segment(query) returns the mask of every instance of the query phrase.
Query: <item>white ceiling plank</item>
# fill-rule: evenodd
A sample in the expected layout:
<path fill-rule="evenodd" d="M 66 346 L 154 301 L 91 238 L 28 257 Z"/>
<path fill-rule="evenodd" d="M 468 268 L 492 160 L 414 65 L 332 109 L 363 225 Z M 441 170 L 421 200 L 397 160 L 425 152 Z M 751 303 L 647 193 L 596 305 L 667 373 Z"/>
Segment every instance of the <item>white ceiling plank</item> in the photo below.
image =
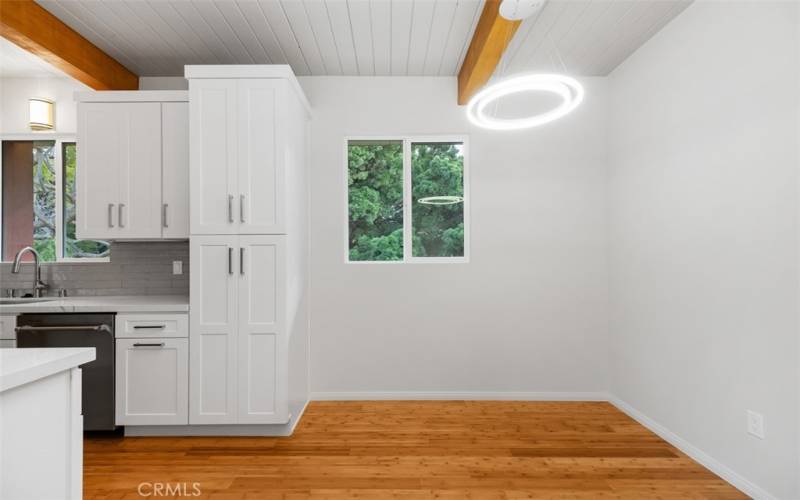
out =
<path fill-rule="evenodd" d="M 512 58 L 497 67 L 507 74 L 521 72 L 528 72 L 537 68 L 533 68 L 533 61 L 537 59 L 538 52 L 543 48 L 548 52 L 552 52 L 552 46 L 549 41 L 549 34 L 571 2 L 548 2 L 542 9 L 532 25 L 532 29 L 528 31 L 524 40 Z"/>
<path fill-rule="evenodd" d="M 286 57 L 294 72 L 299 75 L 307 75 L 311 74 L 311 70 L 294 34 L 285 13 L 282 5 L 279 1 L 271 0 L 259 0 L 258 4 L 272 29 Z"/>
<path fill-rule="evenodd" d="M 609 74 L 640 47 L 650 39 L 653 35 L 659 31 L 671 20 L 690 5 L 690 1 L 681 1 L 673 3 L 659 5 L 658 16 L 647 16 L 651 19 L 650 26 L 645 29 L 636 30 L 639 32 L 622 37 L 608 50 L 604 58 L 604 64 L 593 71 L 594 73 L 605 75 Z"/>
<path fill-rule="evenodd" d="M 459 0 L 456 12 L 454 24 L 448 40 L 439 73 L 441 76 L 452 75 L 457 75 L 461 67 L 462 63 L 470 44 L 481 13 L 483 9 L 483 0 Z"/>
<path fill-rule="evenodd" d="M 423 74 L 430 76 L 438 75 L 442 62 L 447 41 L 455 22 L 455 16 L 457 8 L 457 0 L 438 0 L 436 3 L 431 25 L 427 51 L 423 65 Z"/>
<path fill-rule="evenodd" d="M 328 17 L 328 12 L 325 3 L 319 0 L 305 0 L 304 4 L 310 25 L 317 43 L 322 61 L 328 75 L 342 75 L 342 69 L 334 37 Z"/>
<path fill-rule="evenodd" d="M 288 61 L 272 29 L 258 4 L 251 0 L 246 0 L 237 2 L 238 7 L 245 19 L 248 25 L 253 31 L 261 46 L 267 53 L 273 64 L 288 64 Z"/>
<path fill-rule="evenodd" d="M 390 0 L 371 0 L 370 5 L 372 31 L 373 59 L 375 74 L 381 76 L 391 75 L 391 42 L 392 4 Z"/>
<path fill-rule="evenodd" d="M 233 57 L 233 63 L 238 64 L 251 64 L 256 61 L 248 52 L 246 48 L 228 23 L 225 19 L 217 3 L 212 1 L 200 1 L 196 2 L 191 2 L 204 20 L 210 27 L 225 47 Z"/>
<path fill-rule="evenodd" d="M 352 76 L 359 75 L 359 67 L 356 55 L 346 0 L 325 0 L 326 8 L 328 13 L 329 21 L 334 38 L 343 74 Z"/>
<path fill-rule="evenodd" d="M 315 34 L 310 24 L 306 8 L 303 1 L 296 0 L 283 0 L 281 4 L 292 31 L 312 75 L 323 75 L 328 74 Z"/>
<path fill-rule="evenodd" d="M 587 61 L 591 62 L 598 49 L 605 47 L 608 42 L 622 26 L 625 18 L 635 6 L 636 2 L 632 0 L 618 0 L 611 3 L 608 9 L 601 13 L 591 28 L 581 38 L 581 43 L 575 45 L 574 49 L 565 54 L 566 60 L 570 62 L 570 65 L 583 74 Z"/>
<path fill-rule="evenodd" d="M 37 0 L 43 7 L 134 72 L 143 76 L 182 75 L 184 64 L 290 64 L 297 75 L 457 75 L 484 6 L 484 0 Z M 692 0 L 549 0 L 535 16 L 524 21 L 502 59 L 495 76 L 533 70 L 565 71 L 576 76 L 607 75 L 690 4 Z"/>
<path fill-rule="evenodd" d="M 408 75 L 423 75 L 425 59 L 427 54 L 431 33 L 431 29 L 434 13 L 438 4 L 433 0 L 414 0 L 414 5 L 410 38 L 408 62 Z"/>
<path fill-rule="evenodd" d="M 148 1 L 138 1 L 133 7 L 144 23 L 150 27 L 151 31 L 155 32 L 159 40 L 171 47 L 183 64 L 195 64 L 202 61 L 201 56 L 188 44 L 183 40 L 167 21 L 163 18 L 159 12 L 154 9 Z"/>
<path fill-rule="evenodd" d="M 161 64 L 162 69 L 157 72 L 147 72 L 144 76 L 152 76 L 156 74 L 163 76 L 168 76 L 179 74 L 182 68 L 181 55 L 176 51 L 157 34 L 155 30 L 136 13 L 126 1 L 104 2 L 97 0 L 84 0 L 83 5 L 94 10 L 96 6 L 105 5 L 115 15 L 109 19 L 115 24 L 109 26 L 122 36 L 126 36 L 139 51 L 145 51 L 148 57 Z"/>
<path fill-rule="evenodd" d="M 371 14 L 370 10 L 371 6 L 369 0 L 346 0 L 349 15 L 352 37 L 358 63 L 359 74 L 363 76 L 374 76 L 375 70 L 373 51 L 372 28 Z"/>
<path fill-rule="evenodd" d="M 163 20 L 183 42 L 187 46 L 197 55 L 197 62 L 202 63 L 206 61 L 213 60 L 219 62 L 218 58 L 205 42 L 193 29 L 173 6 L 169 1 L 163 0 L 149 0 L 149 5 Z"/>
<path fill-rule="evenodd" d="M 390 67 L 391 75 L 399 76 L 408 74 L 408 62 L 410 38 L 414 5 L 413 0 L 405 0 L 403 1 L 397 1 L 392 3 L 391 17 L 391 62 Z"/>
<path fill-rule="evenodd" d="M 227 25 L 234 34 L 237 40 L 244 48 L 250 58 L 257 64 L 271 64 L 272 60 L 269 54 L 256 36 L 254 31 L 236 2 L 230 1 L 216 2 L 218 8 Z"/>
<path fill-rule="evenodd" d="M 170 5 L 192 29 L 214 55 L 218 64 L 232 64 L 236 62 L 235 56 L 229 49 L 207 21 L 203 17 L 194 5 L 194 2 L 189 2 L 180 0 L 169 1 Z"/>
<path fill-rule="evenodd" d="M 109 30 L 107 26 L 88 12 L 84 12 L 83 8 L 75 2 L 59 2 L 55 0 L 39 0 L 39 4 L 74 30 L 79 33 L 96 46 L 104 51 L 137 75 L 142 73 L 145 68 L 143 59 L 132 55 L 132 51 L 128 49 L 122 41 L 109 36 Z"/>

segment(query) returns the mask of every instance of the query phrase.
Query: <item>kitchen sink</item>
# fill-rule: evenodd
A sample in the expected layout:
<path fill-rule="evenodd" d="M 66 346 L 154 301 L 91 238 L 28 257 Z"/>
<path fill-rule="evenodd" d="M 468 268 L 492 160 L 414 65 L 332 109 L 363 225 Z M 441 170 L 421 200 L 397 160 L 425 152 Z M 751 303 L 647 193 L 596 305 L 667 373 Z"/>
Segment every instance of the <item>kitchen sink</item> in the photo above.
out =
<path fill-rule="evenodd" d="M 0 305 L 22 304 L 31 303 L 43 302 L 57 300 L 57 297 L 46 297 L 36 298 L 30 297 L 26 298 L 24 297 L 22 298 L 4 298 L 0 299 Z"/>

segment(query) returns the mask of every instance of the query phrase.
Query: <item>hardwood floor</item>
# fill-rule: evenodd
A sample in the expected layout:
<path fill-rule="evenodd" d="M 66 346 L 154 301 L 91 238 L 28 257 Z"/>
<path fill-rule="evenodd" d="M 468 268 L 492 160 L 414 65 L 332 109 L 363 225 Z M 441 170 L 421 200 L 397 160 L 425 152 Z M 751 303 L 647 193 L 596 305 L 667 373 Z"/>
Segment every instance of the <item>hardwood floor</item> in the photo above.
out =
<path fill-rule="evenodd" d="M 454 499 L 511 499 L 534 498 L 582 499 L 738 499 L 747 497 L 609 404 L 575 402 L 397 401 L 393 402 L 311 402 L 294 436 L 287 438 L 86 438 L 85 445 L 84 499 L 142 499 L 137 490 L 140 483 L 169 483 L 173 489 L 183 483 L 190 496 L 193 482 L 199 483 L 201 498 L 217 500 L 331 498 L 409 499 L 424 498 Z M 152 485 L 145 484 L 142 492 L 153 493 Z"/>

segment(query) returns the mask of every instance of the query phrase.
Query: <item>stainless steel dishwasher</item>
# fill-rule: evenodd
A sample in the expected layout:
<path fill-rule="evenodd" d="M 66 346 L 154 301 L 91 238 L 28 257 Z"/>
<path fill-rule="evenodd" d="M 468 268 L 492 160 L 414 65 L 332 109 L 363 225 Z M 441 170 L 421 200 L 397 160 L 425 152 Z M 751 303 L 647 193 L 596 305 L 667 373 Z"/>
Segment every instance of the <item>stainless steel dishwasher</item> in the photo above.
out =
<path fill-rule="evenodd" d="M 115 430 L 115 383 L 114 314 L 104 313 L 59 313 L 57 314 L 22 314 L 17 317 L 17 348 L 77 347 L 94 347 L 96 351 L 96 359 L 81 366 L 82 370 L 82 402 L 84 422 L 84 430 Z"/>

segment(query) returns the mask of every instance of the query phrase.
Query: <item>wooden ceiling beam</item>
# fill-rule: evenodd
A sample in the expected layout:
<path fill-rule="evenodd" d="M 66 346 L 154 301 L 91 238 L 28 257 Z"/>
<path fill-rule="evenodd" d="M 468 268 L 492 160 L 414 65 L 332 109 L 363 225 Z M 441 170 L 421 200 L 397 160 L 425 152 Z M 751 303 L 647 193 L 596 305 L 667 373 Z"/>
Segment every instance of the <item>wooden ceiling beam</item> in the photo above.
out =
<path fill-rule="evenodd" d="M 467 104 L 470 98 L 489 80 L 521 22 L 508 20 L 500 16 L 499 11 L 500 0 L 486 0 L 482 13 L 474 33 L 468 50 L 458 75 L 458 104 L 463 105 Z"/>
<path fill-rule="evenodd" d="M 96 90 L 138 90 L 138 77 L 122 65 L 32 0 L 0 0 L 0 35 L 76 79 Z"/>

